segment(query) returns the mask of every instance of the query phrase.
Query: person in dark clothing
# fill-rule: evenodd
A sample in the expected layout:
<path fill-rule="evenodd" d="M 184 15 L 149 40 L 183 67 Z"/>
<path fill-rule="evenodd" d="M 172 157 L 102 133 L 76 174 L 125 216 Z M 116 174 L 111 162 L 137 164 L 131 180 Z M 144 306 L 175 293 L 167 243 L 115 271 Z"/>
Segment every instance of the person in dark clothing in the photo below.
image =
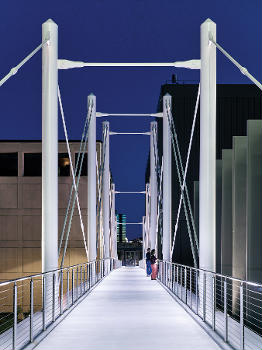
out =
<path fill-rule="evenodd" d="M 146 258 L 146 265 L 147 277 L 149 277 L 150 276 L 152 272 L 151 265 L 151 253 L 150 248 L 147 249 Z"/>
<path fill-rule="evenodd" d="M 154 248 L 151 252 L 151 258 L 150 256 L 151 266 L 152 271 L 151 278 L 153 280 L 155 280 L 157 276 L 157 263 L 156 265 L 157 259 L 155 254 L 155 250 Z"/>

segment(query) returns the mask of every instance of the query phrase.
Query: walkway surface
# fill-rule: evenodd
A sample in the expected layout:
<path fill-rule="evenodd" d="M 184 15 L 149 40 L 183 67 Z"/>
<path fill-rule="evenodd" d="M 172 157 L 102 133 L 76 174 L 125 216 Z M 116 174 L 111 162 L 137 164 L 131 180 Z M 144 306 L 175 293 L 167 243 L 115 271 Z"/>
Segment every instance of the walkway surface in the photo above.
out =
<path fill-rule="evenodd" d="M 206 333 L 169 294 L 158 282 L 146 277 L 144 270 L 137 268 L 128 268 L 124 267 L 113 272 L 106 278 L 35 348 L 39 350 L 70 350 L 74 349 L 81 350 L 154 350 L 216 350 L 220 348 Z"/>

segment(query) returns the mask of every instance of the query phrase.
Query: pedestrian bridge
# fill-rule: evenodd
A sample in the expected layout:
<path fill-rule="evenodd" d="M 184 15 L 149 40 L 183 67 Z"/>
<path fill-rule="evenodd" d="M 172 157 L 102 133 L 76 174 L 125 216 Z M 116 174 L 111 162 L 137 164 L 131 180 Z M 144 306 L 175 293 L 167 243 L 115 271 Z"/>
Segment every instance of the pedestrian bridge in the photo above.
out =
<path fill-rule="evenodd" d="M 261 328 L 261 312 L 262 300 L 260 291 L 262 286 L 241 281 L 210 272 L 172 263 L 159 261 L 158 280 L 153 280 L 146 276 L 142 261 L 140 267 L 122 267 L 119 261 L 112 259 L 105 259 L 6 282 L 0 283 L 1 315 L 0 350 L 35 349 L 41 350 L 56 349 L 87 349 L 98 350 L 106 349 L 119 350 L 123 348 L 144 350 L 153 348 L 174 349 L 235 349 L 260 350 L 262 345 Z M 23 304 L 22 319 L 19 306 Z M 232 302 L 232 294 L 238 303 Z"/>
<path fill-rule="evenodd" d="M 174 299 L 158 282 L 146 277 L 144 269 L 123 267 L 114 271 L 107 277 L 40 343 L 36 348 L 37 350 L 66 349 L 70 350 L 76 348 L 80 350 L 90 349 L 95 350 L 102 350 L 106 349 L 119 350 L 125 349 L 130 350 L 137 349 L 141 350 L 158 349 L 177 349 L 216 350 L 220 348 L 217 344 L 205 331 Z"/>
<path fill-rule="evenodd" d="M 42 48 L 42 235 L 41 239 L 43 273 L 10 281 L 0 283 L 0 350 L 11 349 L 104 349 L 199 349 L 238 349 L 257 350 L 262 348 L 262 284 L 245 281 L 246 275 L 235 278 L 215 273 L 216 269 L 216 62 L 216 48 L 228 58 L 245 75 L 262 90 L 262 85 L 216 42 L 216 24 L 208 18 L 201 26 L 201 59 L 177 62 L 143 63 L 100 63 L 73 61 L 58 58 L 58 27 L 51 19 L 44 23 L 42 43 L 6 75 L 0 82 L 0 87 Z M 72 159 L 63 105 L 58 80 L 58 69 L 84 68 L 93 66 L 142 67 L 174 67 L 200 70 L 200 81 L 192 121 L 192 125 L 185 165 L 182 160 L 172 109 L 171 95 L 163 96 L 162 112 L 142 114 L 97 112 L 96 97 L 92 94 L 88 96 L 87 112 L 75 167 Z M 117 258 L 117 226 L 115 212 L 115 194 L 129 194 L 138 193 L 145 194 L 146 216 L 139 222 L 125 223 L 141 225 L 143 238 L 143 257 L 147 248 L 155 249 L 163 260 L 159 262 L 158 281 L 150 281 L 142 268 L 121 268 Z M 109 148 L 109 137 L 119 135 L 150 135 L 150 179 L 145 191 L 124 192 L 116 191 L 110 175 Z M 58 145 L 58 101 L 63 125 L 72 179 L 72 184 L 61 234 L 58 240 L 58 171 L 57 167 Z M 197 233 L 187 187 L 186 180 L 197 114 L 200 105 L 200 121 L 199 232 Z M 150 125 L 150 131 L 136 133 L 111 131 L 107 121 L 103 122 L 103 147 L 101 156 L 96 153 L 96 119 L 115 116 L 152 117 L 156 119 Z M 86 256 L 86 263 L 68 267 L 63 267 L 75 208 L 77 208 Z M 194 267 L 175 264 L 174 248 L 181 210 L 184 210 Z M 86 229 L 82 217 L 79 196 L 79 186 L 86 149 L 88 154 L 87 161 L 88 222 Z M 172 225 L 172 155 L 174 157 L 179 186 L 181 190 L 174 232 Z M 251 280 L 260 281 L 258 260 L 259 240 L 251 247 L 256 257 L 248 260 L 248 271 L 257 272 Z M 162 152 L 158 153 L 157 120 L 162 120 Z M 62 262 L 58 270 L 59 256 Z M 246 256 L 242 259 L 246 264 Z"/>

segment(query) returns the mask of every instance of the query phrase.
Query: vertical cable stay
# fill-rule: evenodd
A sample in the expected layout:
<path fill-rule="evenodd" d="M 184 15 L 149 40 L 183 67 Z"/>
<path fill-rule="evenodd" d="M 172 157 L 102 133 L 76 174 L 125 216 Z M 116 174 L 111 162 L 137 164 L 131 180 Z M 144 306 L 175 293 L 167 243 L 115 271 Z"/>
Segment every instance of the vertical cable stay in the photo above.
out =
<path fill-rule="evenodd" d="M 171 133 L 171 138 L 173 150 L 175 158 L 176 165 L 178 177 L 180 188 L 182 188 L 182 183 L 181 178 L 180 169 L 178 161 L 178 156 L 180 163 L 182 176 L 184 175 L 183 170 L 182 160 L 180 152 L 176 133 L 174 123 L 171 126 L 170 110 L 170 106 L 167 106 L 168 114 L 167 112 L 168 121 Z M 191 230 L 189 222 L 188 212 L 187 211 L 186 202 L 183 193 L 182 197 L 183 201 L 183 205 L 187 223 L 189 237 L 190 239 L 191 249 L 193 257 L 194 262 L 194 266 L 197 267 L 197 262 L 195 250 L 192 238 Z M 174 139 L 174 138 L 174 134 L 176 139 L 176 145 Z M 188 206 L 190 205 L 189 196 L 188 199 L 189 202 Z M 172 239 L 175 240 L 175 237 Z M 186 189 L 186 185 L 185 183 L 185 187 Z M 176 148 L 177 145 L 177 150 Z"/>
<path fill-rule="evenodd" d="M 79 184 L 80 180 L 82 167 L 84 158 L 84 154 L 85 154 L 83 150 L 86 149 L 86 148 L 88 137 L 89 122 L 91 117 L 93 105 L 89 105 L 88 107 L 88 111 L 86 119 L 82 138 L 80 146 L 80 151 L 78 155 L 77 161 L 77 165 L 75 171 L 75 176 L 77 174 L 79 159 L 80 161 L 79 171 L 77 179 L 76 188 L 78 189 Z M 67 248 L 69 235 L 71 228 L 73 215 L 75 206 L 76 198 L 76 193 L 75 191 L 71 209 L 66 236 L 62 259 L 61 262 L 61 267 L 63 266 L 65 255 Z M 67 213 L 68 216 L 70 206 L 71 204 L 72 194 L 74 186 L 72 184 L 70 196 L 68 204 Z M 61 237 L 60 245 L 62 246 L 62 241 L 64 233 L 65 228 L 67 223 L 67 215 L 64 220 L 64 225 Z M 80 159 L 81 156 L 81 161 Z"/>
<path fill-rule="evenodd" d="M 81 210 L 79 200 L 78 191 L 78 187 L 76 186 L 75 175 L 74 167 L 72 161 L 71 151 L 69 143 L 68 136 L 65 119 L 60 90 L 59 85 L 58 86 L 58 99 L 59 101 L 60 111 L 62 119 L 63 127 L 66 140 L 67 149 L 69 157 L 70 165 L 73 181 L 74 190 L 75 190 L 77 206 L 80 220 L 80 225 L 83 237 L 84 245 L 86 253 L 87 258 L 88 260 L 88 250 L 86 241 L 84 224 L 83 223 Z"/>
<path fill-rule="evenodd" d="M 188 148 L 186 163 L 186 164 L 183 177 L 183 181 L 181 189 L 181 192 L 177 216 L 175 227 L 174 236 L 171 253 L 172 255 L 173 253 L 175 243 L 175 239 L 177 231 L 178 226 L 178 222 L 180 214 L 182 201 L 184 191 L 185 187 L 187 172 L 189 163 L 189 159 L 191 151 L 192 144 L 195 127 L 196 118 L 199 105 L 200 91 L 200 85 L 199 83 L 197 98 L 195 106 L 194 114 L 191 131 L 190 140 Z"/>

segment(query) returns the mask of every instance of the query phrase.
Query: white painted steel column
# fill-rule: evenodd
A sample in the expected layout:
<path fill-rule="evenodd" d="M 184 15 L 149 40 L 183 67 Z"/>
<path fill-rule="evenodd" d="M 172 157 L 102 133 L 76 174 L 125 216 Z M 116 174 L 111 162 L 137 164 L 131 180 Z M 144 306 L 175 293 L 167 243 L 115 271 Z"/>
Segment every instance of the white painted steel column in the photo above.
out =
<path fill-rule="evenodd" d="M 163 245 L 162 249 L 164 261 L 170 261 L 172 257 L 171 256 L 171 229 L 172 197 L 172 177 L 171 179 L 172 174 L 171 169 L 172 169 L 171 146 L 171 135 L 169 123 L 168 118 L 168 109 L 169 107 L 171 112 L 171 104 L 172 100 L 170 95 L 166 94 L 163 98 Z M 169 118 L 172 118 L 171 114 Z"/>
<path fill-rule="evenodd" d="M 148 247 L 151 248 L 151 244 L 150 229 L 150 192 L 149 185 L 147 182 L 146 187 L 146 211 L 145 224 L 145 228 L 147 239 Z"/>
<path fill-rule="evenodd" d="M 201 67 L 200 84 L 201 88 L 200 99 L 200 164 L 199 187 L 199 240 L 200 252 L 199 256 L 200 268 L 216 272 L 216 266 L 216 49 L 215 45 L 211 45 L 209 42 L 210 35 L 216 42 L 216 24 L 208 18 L 201 26 Z"/>
<path fill-rule="evenodd" d="M 147 258 L 146 257 L 146 251 L 147 247 L 146 236 L 145 223 L 146 219 L 145 221 L 146 217 L 144 215 L 142 218 L 142 228 L 143 232 L 142 230 L 143 246 L 143 259 Z"/>
<path fill-rule="evenodd" d="M 92 94 L 88 96 L 88 109 L 91 107 L 92 112 L 90 117 L 88 133 L 88 247 L 89 261 L 95 260 L 97 255 L 96 244 L 96 188 L 97 184 L 96 173 L 96 97 Z"/>
<path fill-rule="evenodd" d="M 151 249 L 156 249 L 157 222 L 157 176 L 156 167 L 157 159 L 156 161 L 157 141 L 157 122 L 151 122 L 150 125 L 150 181 L 150 193 L 151 197 L 150 204 L 150 229 L 151 245 Z M 155 143 L 155 148 L 154 146 Z"/>
<path fill-rule="evenodd" d="M 103 141 L 104 139 L 103 148 L 104 165 L 103 172 L 102 197 L 103 205 L 103 229 L 104 239 L 105 253 L 104 257 L 107 258 L 111 257 L 110 256 L 109 245 L 109 221 L 110 215 L 109 211 L 110 203 L 109 195 L 110 187 L 110 182 L 109 159 L 109 122 L 105 121 L 104 123 L 103 121 Z"/>
<path fill-rule="evenodd" d="M 111 188 L 111 202 L 112 200 L 111 209 L 111 229 L 112 247 L 112 256 L 113 258 L 117 258 L 117 235 L 115 225 L 116 225 L 115 218 L 115 185 L 116 184 L 112 183 Z"/>
<path fill-rule="evenodd" d="M 42 38 L 43 42 L 49 36 L 50 39 L 48 44 L 43 46 L 42 51 L 42 272 L 50 271 L 58 268 L 58 98 L 57 94 L 58 88 L 58 72 L 57 68 L 58 46 L 58 26 L 50 19 L 42 24 Z"/>

